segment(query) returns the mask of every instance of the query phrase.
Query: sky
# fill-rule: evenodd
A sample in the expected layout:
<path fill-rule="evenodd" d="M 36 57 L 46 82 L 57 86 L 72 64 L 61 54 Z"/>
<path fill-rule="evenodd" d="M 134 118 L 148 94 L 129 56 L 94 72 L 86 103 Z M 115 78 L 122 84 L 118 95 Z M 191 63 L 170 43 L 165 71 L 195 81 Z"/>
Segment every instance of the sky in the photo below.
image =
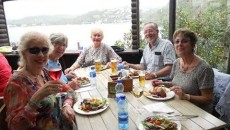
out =
<path fill-rule="evenodd" d="M 9 19 L 18 19 L 29 16 L 44 15 L 66 14 L 77 14 L 77 15 L 85 13 L 89 11 L 95 10 L 98 9 L 98 10 L 114 8 L 120 7 L 131 6 L 131 0 L 18 0 L 16 1 L 10 1 L 4 2 L 4 6 L 6 18 Z M 140 8 L 148 9 L 149 8 L 160 8 L 165 5 L 170 1 L 168 0 L 140 0 Z"/>

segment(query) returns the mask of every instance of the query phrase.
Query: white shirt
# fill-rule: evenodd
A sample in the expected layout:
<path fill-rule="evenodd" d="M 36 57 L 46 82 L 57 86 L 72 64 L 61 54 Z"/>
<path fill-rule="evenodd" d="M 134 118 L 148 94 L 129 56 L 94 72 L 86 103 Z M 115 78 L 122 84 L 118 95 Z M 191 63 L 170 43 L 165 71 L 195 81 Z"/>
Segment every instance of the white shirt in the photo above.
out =
<path fill-rule="evenodd" d="M 144 65 L 144 69 L 148 72 L 156 72 L 162 69 L 167 64 L 173 64 L 176 58 L 175 50 L 173 45 L 169 40 L 163 39 L 162 39 L 158 37 L 155 43 L 153 44 L 156 45 L 152 48 L 151 49 L 149 43 L 146 45 L 143 51 L 143 55 L 141 60 L 140 63 Z M 168 76 L 164 77 L 167 78 L 168 78 Z"/>

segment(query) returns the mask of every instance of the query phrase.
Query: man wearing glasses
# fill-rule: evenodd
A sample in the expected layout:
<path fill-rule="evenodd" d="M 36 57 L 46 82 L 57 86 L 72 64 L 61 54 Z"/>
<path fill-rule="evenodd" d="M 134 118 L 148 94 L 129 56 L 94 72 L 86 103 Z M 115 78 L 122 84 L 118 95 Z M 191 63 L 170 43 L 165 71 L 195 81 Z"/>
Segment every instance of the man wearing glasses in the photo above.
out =
<path fill-rule="evenodd" d="M 159 35 L 158 25 L 155 23 L 151 22 L 144 24 L 144 34 L 146 39 L 148 43 L 145 47 L 143 51 L 143 54 L 140 64 L 133 64 L 125 62 L 123 63 L 125 64 L 132 68 L 140 70 L 146 70 L 146 79 L 156 79 L 156 78 L 164 80 L 169 80 L 169 75 L 171 71 L 172 66 L 175 59 L 176 59 L 175 52 L 173 45 L 170 41 L 165 39 L 161 39 L 158 35 Z"/>

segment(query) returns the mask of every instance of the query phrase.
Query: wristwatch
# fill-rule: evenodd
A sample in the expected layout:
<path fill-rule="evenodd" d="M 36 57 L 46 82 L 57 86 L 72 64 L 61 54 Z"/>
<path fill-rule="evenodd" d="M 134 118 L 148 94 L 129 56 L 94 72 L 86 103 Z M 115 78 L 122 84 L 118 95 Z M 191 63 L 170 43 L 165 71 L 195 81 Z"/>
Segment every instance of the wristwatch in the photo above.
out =
<path fill-rule="evenodd" d="M 190 101 L 190 94 L 185 94 L 186 100 Z"/>

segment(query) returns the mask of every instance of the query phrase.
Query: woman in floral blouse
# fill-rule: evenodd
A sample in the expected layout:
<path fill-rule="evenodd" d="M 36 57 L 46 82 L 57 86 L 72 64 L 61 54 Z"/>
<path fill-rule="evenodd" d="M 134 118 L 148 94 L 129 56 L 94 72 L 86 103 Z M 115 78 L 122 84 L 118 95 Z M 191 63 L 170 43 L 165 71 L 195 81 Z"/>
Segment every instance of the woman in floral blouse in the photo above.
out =
<path fill-rule="evenodd" d="M 52 49 L 51 44 L 47 36 L 37 32 L 28 32 L 21 38 L 21 42 L 19 46 L 19 53 L 20 57 L 19 66 L 24 66 L 20 70 L 14 73 L 10 79 L 8 84 L 4 91 L 4 101 L 6 105 L 7 111 L 7 116 L 6 120 L 8 123 L 8 127 L 12 130 L 57 130 L 62 129 L 63 126 L 60 125 L 60 119 L 63 118 L 72 123 L 75 119 L 74 112 L 72 108 L 73 100 L 70 96 L 66 96 L 62 109 L 61 110 L 55 96 L 58 93 L 62 91 L 62 87 L 64 83 L 57 81 L 49 81 L 50 79 L 49 75 L 43 68 L 47 62 L 49 53 Z"/>
<path fill-rule="evenodd" d="M 100 60 L 102 64 L 106 65 L 106 63 L 109 68 L 110 64 L 110 59 L 113 58 L 114 58 L 120 61 L 122 60 L 120 56 L 117 55 L 113 49 L 109 46 L 103 43 L 102 44 L 103 36 L 103 31 L 100 29 L 93 29 L 91 32 L 91 38 L 94 44 L 84 50 L 84 52 L 80 55 L 76 61 L 71 67 L 66 69 L 65 72 L 67 74 L 73 71 L 78 68 L 92 65 L 94 64 L 94 60 L 98 59 Z"/>

